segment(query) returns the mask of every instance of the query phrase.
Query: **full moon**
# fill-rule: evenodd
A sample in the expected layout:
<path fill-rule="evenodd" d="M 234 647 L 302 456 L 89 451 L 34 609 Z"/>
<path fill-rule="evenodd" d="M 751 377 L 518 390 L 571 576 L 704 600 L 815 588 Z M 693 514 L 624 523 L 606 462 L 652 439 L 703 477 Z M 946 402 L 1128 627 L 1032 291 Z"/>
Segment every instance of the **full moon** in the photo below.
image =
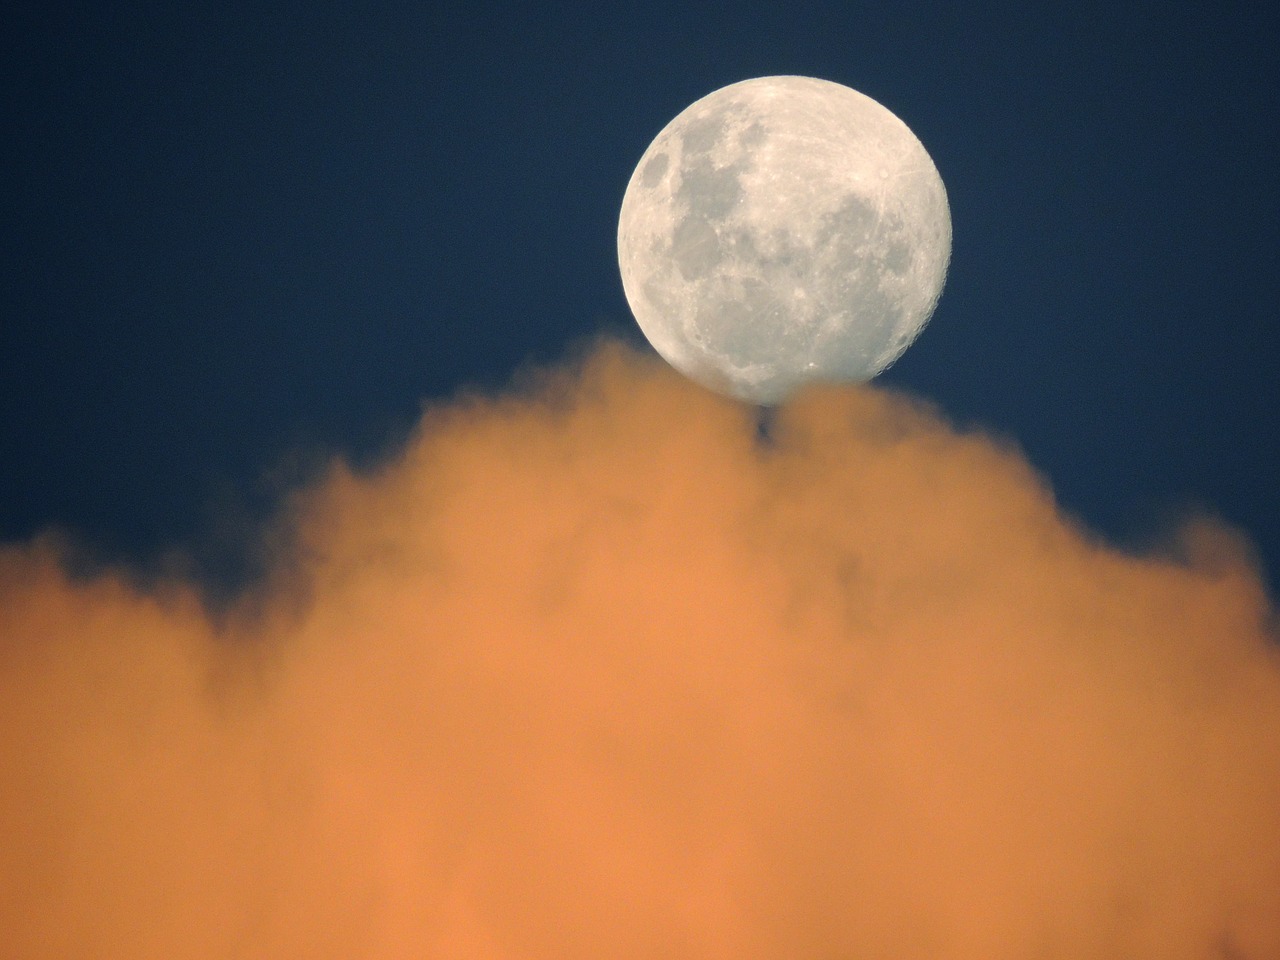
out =
<path fill-rule="evenodd" d="M 868 381 L 894 362 L 919 334 L 933 312 L 944 283 L 951 247 L 951 223 L 945 188 L 928 152 L 905 124 L 878 102 L 841 84 L 806 77 L 782 76 L 746 80 L 721 88 L 687 107 L 659 133 L 639 162 L 625 192 L 618 230 L 619 262 L 625 294 L 645 337 L 672 366 L 703 385 L 747 402 L 772 406 L 809 381 Z"/>

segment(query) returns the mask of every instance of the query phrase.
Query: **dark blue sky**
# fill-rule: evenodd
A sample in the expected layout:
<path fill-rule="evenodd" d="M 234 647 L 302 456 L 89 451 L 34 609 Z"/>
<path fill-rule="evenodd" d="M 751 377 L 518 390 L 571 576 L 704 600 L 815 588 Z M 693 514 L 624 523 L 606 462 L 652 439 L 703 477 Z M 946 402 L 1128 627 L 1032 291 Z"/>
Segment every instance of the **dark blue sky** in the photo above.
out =
<path fill-rule="evenodd" d="M 1274 582 L 1280 563 L 1277 301 L 1280 297 L 1277 34 L 1264 4 L 897 3 L 542 4 L 26 3 L 0 20 L 4 285 L 0 313 L 0 539 L 24 538 L 52 524 L 75 532 L 104 555 L 148 564 L 176 543 L 192 549 L 209 575 L 226 576 L 269 502 L 323 452 L 373 457 L 412 424 L 421 405 L 467 386 L 501 387 L 523 363 L 554 361 L 600 331 L 640 342 L 621 291 L 613 246 L 618 208 L 631 170 L 658 129 L 694 99 L 746 77 L 793 72 L 845 83 L 881 101 L 909 124 L 931 153 L 949 190 L 955 235 L 951 275 L 932 325 L 881 381 L 928 397 L 962 423 L 984 425 L 1016 442 L 1050 479 L 1064 506 L 1113 539 L 1142 544 L 1188 504 L 1209 508 L 1254 536 Z"/>

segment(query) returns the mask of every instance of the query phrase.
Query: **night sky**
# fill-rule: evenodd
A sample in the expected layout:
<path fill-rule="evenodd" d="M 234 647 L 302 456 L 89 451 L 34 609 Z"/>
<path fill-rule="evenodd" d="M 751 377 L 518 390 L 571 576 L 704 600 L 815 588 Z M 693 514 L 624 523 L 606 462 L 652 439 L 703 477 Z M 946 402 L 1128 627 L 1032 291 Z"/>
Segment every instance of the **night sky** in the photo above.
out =
<path fill-rule="evenodd" d="M 632 169 L 655 133 L 690 102 L 730 82 L 767 74 L 804 74 L 844 83 L 882 102 L 908 124 L 929 150 L 950 194 L 955 246 L 948 282 L 929 328 L 879 383 L 926 398 L 959 424 L 983 426 L 1022 448 L 1069 512 L 1118 544 L 1143 549 L 1189 510 L 1205 510 L 1244 530 L 1258 547 L 1273 587 L 1280 567 L 1276 304 L 1280 298 L 1277 37 L 1266 5 L 1180 3 L 452 4 L 46 3 L 11 6 L 0 30 L 3 107 L 3 298 L 0 302 L 0 539 L 21 540 L 55 526 L 101 557 L 151 568 L 182 551 L 196 575 L 231 584 L 251 574 L 254 532 L 280 496 L 333 453 L 367 463 L 394 449 L 423 409 L 464 389 L 500 390 L 528 366 L 559 362 L 602 333 L 644 347 L 622 294 L 614 251 L 618 208 Z"/>

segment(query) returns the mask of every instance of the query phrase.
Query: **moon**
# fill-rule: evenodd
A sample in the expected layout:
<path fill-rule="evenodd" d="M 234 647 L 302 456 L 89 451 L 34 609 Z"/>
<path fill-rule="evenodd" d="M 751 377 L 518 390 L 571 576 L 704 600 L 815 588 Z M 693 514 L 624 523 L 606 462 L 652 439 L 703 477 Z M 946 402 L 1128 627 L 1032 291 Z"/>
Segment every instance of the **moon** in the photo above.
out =
<path fill-rule="evenodd" d="M 618 256 L 625 295 L 646 338 L 673 367 L 707 387 L 751 403 L 774 406 L 807 382 L 859 382 L 871 379 L 895 361 L 919 334 L 934 310 L 944 283 L 951 251 L 951 222 L 945 187 L 929 155 L 910 129 L 888 109 L 848 86 L 798 75 L 748 79 L 722 88 L 693 103 L 667 125 L 645 151 L 625 191 L 618 230 Z"/>

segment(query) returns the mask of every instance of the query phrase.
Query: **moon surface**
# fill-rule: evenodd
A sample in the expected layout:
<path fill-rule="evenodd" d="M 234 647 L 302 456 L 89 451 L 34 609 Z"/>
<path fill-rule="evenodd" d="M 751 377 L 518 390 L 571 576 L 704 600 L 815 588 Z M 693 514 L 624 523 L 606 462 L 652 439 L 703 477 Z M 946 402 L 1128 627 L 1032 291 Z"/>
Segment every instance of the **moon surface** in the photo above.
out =
<path fill-rule="evenodd" d="M 625 294 L 645 337 L 671 365 L 701 384 L 744 401 L 775 405 L 808 381 L 868 381 L 899 357 L 927 323 L 943 287 L 951 248 L 951 221 L 945 189 L 930 156 L 908 127 L 880 103 L 843 85 L 808 77 L 782 76 L 747 80 L 721 88 L 689 106 L 665 127 L 644 153 L 627 187 L 620 214 L 617 251 Z"/>

